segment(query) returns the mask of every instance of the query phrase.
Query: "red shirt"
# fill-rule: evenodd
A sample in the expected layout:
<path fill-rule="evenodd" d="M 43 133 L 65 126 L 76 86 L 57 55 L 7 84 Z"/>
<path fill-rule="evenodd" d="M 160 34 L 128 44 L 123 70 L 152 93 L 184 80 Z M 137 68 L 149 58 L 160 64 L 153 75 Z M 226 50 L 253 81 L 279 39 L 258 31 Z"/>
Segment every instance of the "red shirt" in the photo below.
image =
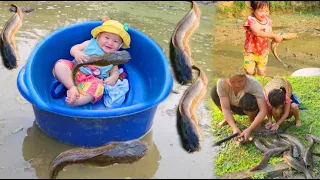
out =
<path fill-rule="evenodd" d="M 248 17 L 243 25 L 243 26 L 246 30 L 246 40 L 244 46 L 246 52 L 251 52 L 258 55 L 262 55 L 264 53 L 269 53 L 268 38 L 263 38 L 255 36 L 251 30 L 250 30 L 249 26 L 253 25 L 251 24 L 259 23 L 261 28 L 260 30 L 265 32 L 269 32 L 271 31 L 272 21 L 270 18 L 266 18 L 266 22 L 265 24 L 261 24 L 255 17 L 249 16 Z"/>

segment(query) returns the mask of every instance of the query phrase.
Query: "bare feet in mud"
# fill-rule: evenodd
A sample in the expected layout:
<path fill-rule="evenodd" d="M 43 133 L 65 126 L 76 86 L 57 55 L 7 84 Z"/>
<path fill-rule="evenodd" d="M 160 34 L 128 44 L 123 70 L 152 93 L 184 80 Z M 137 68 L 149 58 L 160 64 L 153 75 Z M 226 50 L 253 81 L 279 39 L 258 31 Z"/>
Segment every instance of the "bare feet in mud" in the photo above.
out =
<path fill-rule="evenodd" d="M 78 97 L 79 99 L 79 94 L 78 90 L 76 86 L 72 86 L 67 92 L 66 102 L 71 106 L 74 105 L 77 99 Z"/>

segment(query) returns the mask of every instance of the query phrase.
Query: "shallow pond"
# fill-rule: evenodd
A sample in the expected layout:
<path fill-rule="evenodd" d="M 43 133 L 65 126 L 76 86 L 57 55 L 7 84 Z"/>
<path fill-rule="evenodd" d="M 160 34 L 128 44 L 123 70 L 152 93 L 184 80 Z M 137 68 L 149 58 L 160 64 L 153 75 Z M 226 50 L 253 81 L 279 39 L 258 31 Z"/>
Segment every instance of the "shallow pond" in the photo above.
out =
<path fill-rule="evenodd" d="M 267 67 L 267 75 L 272 76 L 286 76 L 290 75 L 295 71 L 302 68 L 307 68 L 311 67 L 316 68 L 320 68 L 320 17 L 312 15 L 286 14 L 279 15 L 271 15 L 273 26 L 273 31 L 276 33 L 298 33 L 298 38 L 296 39 L 284 41 L 277 46 L 278 55 L 282 61 L 291 66 L 291 68 L 286 68 L 279 62 L 276 59 L 270 51 Z M 245 40 L 245 31 L 242 25 L 244 24 L 245 18 L 239 19 L 217 20 L 216 19 L 213 34 L 214 34 L 213 57 L 213 63 L 211 67 L 213 73 L 212 75 L 216 77 L 224 76 L 235 69 L 238 69 L 243 66 L 243 44 Z"/>
<path fill-rule="evenodd" d="M 2 86 L 0 93 L 0 178 L 48 178 L 49 166 L 54 157 L 63 151 L 74 147 L 49 137 L 40 130 L 35 123 L 35 118 L 31 104 L 22 97 L 17 89 L 16 80 L 20 69 L 27 61 L 30 54 L 35 46 L 50 33 L 58 29 L 69 25 L 86 21 L 95 21 L 107 16 L 125 23 L 143 32 L 156 41 L 168 57 L 169 42 L 176 25 L 190 10 L 190 3 L 186 2 L 125 2 L 99 1 L 95 2 L 83 1 L 63 1 L 59 2 L 39 1 L 22 2 L 14 2 L 19 6 L 30 6 L 37 11 L 24 15 L 22 28 L 17 32 L 15 40 L 20 54 L 19 68 L 9 71 L 1 65 L 0 70 L 0 81 Z M 205 137 L 202 150 L 191 155 L 182 148 L 176 126 L 176 112 L 180 97 L 187 86 L 178 86 L 175 82 L 174 87 L 181 87 L 177 94 L 172 92 L 163 103 L 159 104 L 151 131 L 143 139 L 151 148 L 150 152 L 141 160 L 133 164 L 115 165 L 101 168 L 79 165 L 69 165 L 59 174 L 58 178 L 160 178 L 214 178 L 213 171 L 214 166 L 212 162 L 213 157 L 216 153 L 215 149 L 211 147 L 212 139 L 210 123 L 211 118 L 208 112 L 207 102 L 208 98 L 202 103 L 199 109 L 199 117 L 201 121 L 202 129 Z M 211 69 L 209 65 L 212 61 L 212 34 L 214 14 L 214 6 L 204 5 L 199 5 L 202 12 L 200 26 L 192 36 L 190 42 L 193 56 L 198 66 L 208 74 L 209 82 Z M 14 13 L 8 11 L 10 2 L 0 1 L 0 23 L 4 25 Z"/>

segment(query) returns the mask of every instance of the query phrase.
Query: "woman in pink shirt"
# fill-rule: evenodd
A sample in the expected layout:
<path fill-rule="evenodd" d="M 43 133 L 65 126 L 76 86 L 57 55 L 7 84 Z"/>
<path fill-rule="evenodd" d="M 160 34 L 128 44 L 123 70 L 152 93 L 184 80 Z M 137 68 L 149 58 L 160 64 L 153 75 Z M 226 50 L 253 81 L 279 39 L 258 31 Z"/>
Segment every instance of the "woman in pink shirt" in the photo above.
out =
<path fill-rule="evenodd" d="M 261 76 L 266 76 L 266 65 L 268 61 L 269 48 L 268 43 L 268 38 L 273 39 L 277 42 L 281 42 L 283 39 L 281 36 L 272 32 L 272 22 L 269 16 L 270 10 L 270 6 L 268 1 L 251 1 L 251 6 L 250 10 L 252 11 L 252 15 L 248 16 L 243 26 L 246 30 L 246 38 L 244 46 L 244 68 L 247 74 L 251 75 L 255 75 L 257 70 L 257 74 Z"/>

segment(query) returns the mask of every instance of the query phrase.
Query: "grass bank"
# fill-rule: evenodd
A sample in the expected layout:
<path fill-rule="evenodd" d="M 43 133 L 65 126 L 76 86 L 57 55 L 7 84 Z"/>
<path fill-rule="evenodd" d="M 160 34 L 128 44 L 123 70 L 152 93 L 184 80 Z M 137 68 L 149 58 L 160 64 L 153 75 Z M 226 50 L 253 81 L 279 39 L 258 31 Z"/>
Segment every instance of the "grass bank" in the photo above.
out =
<path fill-rule="evenodd" d="M 287 129 L 286 133 L 295 135 L 303 141 L 306 146 L 307 142 L 304 138 L 304 135 L 309 132 L 309 129 L 311 125 L 313 126 L 312 130 L 312 134 L 320 137 L 320 118 L 319 114 L 320 104 L 320 77 L 300 77 L 284 76 L 291 84 L 294 92 L 302 101 L 300 107 L 308 108 L 300 111 L 300 118 L 302 123 L 301 127 L 292 126 Z M 260 163 L 262 157 L 262 153 L 256 149 L 253 143 L 247 143 L 240 146 L 235 145 L 231 140 L 222 144 L 219 148 L 219 155 L 212 161 L 215 165 L 214 171 L 217 176 L 221 176 L 227 173 L 238 172 L 250 169 Z M 210 111 L 213 118 L 212 122 L 213 132 L 217 141 L 227 136 L 232 134 L 231 128 L 227 125 L 220 129 L 216 128 L 217 123 L 223 120 L 223 115 L 211 100 L 209 101 Z M 249 125 L 247 116 L 233 115 L 239 128 L 243 130 Z M 320 167 L 320 158 L 315 156 L 314 157 L 313 161 L 315 164 L 314 173 L 316 173 Z M 284 162 L 281 157 L 272 157 L 269 162 L 270 165 L 278 162 Z M 313 149 L 314 152 L 320 152 L 320 144 L 314 144 Z M 282 126 L 286 123 L 294 121 L 294 117 L 284 122 Z M 259 177 L 264 177 L 262 173 L 258 173 L 256 178 Z M 258 81 L 261 83 L 263 78 L 257 77 Z M 262 125 L 266 123 L 266 117 L 265 120 Z"/>

